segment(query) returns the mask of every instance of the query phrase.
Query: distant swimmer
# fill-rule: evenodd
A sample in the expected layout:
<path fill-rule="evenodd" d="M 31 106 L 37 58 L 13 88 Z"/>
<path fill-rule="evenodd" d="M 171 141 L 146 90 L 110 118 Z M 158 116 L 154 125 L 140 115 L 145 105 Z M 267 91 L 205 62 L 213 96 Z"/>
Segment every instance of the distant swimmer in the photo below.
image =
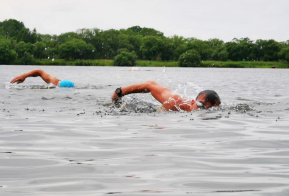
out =
<path fill-rule="evenodd" d="M 216 107 L 220 105 L 221 101 L 218 95 L 215 91 L 211 90 L 206 90 L 199 93 L 195 100 L 187 100 L 176 94 L 171 90 L 153 81 L 146 81 L 146 82 L 135 84 L 125 87 L 117 88 L 113 93 L 111 98 L 113 102 L 117 102 L 124 96 L 129 94 L 138 93 L 146 93 L 150 92 L 152 96 L 162 104 L 163 108 L 167 111 L 177 111 L 181 110 L 186 111 L 191 111 L 196 110 L 200 108 L 206 109 L 212 107 Z"/>
<path fill-rule="evenodd" d="M 48 84 L 52 83 L 53 84 L 60 87 L 70 87 L 74 88 L 75 86 L 73 82 L 66 80 L 61 80 L 57 78 L 50 75 L 44 71 L 39 69 L 40 70 L 33 70 L 26 73 L 24 73 L 12 79 L 10 83 L 16 83 L 18 84 L 24 82 L 27 77 L 40 77 Z"/>

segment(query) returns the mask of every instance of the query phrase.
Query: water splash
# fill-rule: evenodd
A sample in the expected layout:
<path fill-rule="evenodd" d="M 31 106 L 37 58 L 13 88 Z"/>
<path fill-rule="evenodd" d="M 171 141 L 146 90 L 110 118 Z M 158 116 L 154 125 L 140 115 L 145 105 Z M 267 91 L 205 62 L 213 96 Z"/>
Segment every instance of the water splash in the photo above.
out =
<path fill-rule="evenodd" d="M 16 89 L 20 90 L 25 89 L 50 89 L 55 88 L 57 87 L 53 84 L 52 83 L 48 84 L 39 85 L 23 84 L 13 84 L 9 82 L 5 82 L 5 89 Z"/>
<path fill-rule="evenodd" d="M 170 86 L 171 86 L 172 82 L 172 81 L 168 76 L 166 73 L 165 67 L 164 66 L 163 71 L 164 77 L 167 84 L 165 85 Z"/>
<path fill-rule="evenodd" d="M 180 95 L 182 98 L 190 100 L 196 99 L 195 98 L 199 93 L 200 92 L 204 90 L 203 87 L 202 87 L 191 82 L 187 82 L 183 84 L 179 84 L 175 90 L 174 91 L 173 90 L 174 94 L 177 94 Z"/>
<path fill-rule="evenodd" d="M 151 113 L 155 112 L 160 111 L 161 107 L 161 104 L 153 101 L 153 98 L 144 97 L 142 94 L 135 94 L 137 95 L 133 95 L 127 96 L 122 98 L 122 100 L 113 105 L 111 105 L 112 107 L 111 108 L 113 111 L 113 113 L 121 114 L 134 113 Z"/>

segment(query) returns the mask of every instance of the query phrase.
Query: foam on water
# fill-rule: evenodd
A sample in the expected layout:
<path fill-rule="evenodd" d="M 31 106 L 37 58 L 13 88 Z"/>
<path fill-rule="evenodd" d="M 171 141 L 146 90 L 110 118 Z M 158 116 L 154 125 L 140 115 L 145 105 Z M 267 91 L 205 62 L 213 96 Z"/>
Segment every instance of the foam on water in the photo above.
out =
<path fill-rule="evenodd" d="M 19 89 L 17 90 L 24 89 L 50 89 L 55 88 L 57 87 L 53 84 L 52 83 L 48 84 L 34 85 L 36 84 L 13 84 L 9 82 L 5 82 L 5 88 L 8 89 Z"/>
<path fill-rule="evenodd" d="M 119 101 L 118 101 L 114 104 L 110 104 L 107 106 L 111 107 L 112 113 L 117 114 L 127 115 L 135 113 L 151 113 L 161 111 L 161 104 L 151 97 L 146 95 L 142 95 L 140 94 L 138 95 L 128 95 L 124 97 Z"/>

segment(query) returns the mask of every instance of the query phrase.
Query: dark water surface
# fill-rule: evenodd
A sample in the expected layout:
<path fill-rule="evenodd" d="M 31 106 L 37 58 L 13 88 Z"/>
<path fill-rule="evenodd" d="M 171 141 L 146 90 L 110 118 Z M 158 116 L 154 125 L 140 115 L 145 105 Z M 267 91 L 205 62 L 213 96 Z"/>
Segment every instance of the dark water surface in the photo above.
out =
<path fill-rule="evenodd" d="M 57 195 L 104 195 L 108 194 L 123 195 L 257 195 L 289 195 L 289 89 L 289 69 L 226 69 L 202 68 L 142 68 L 138 71 L 129 72 L 129 68 L 101 67 L 70 67 L 0 66 L 0 195 Z M 200 90 L 213 89 L 218 92 L 222 100 L 222 106 L 218 109 L 189 112 L 158 112 L 159 103 L 147 94 L 125 96 L 122 108 L 113 108 L 110 103 L 110 97 L 115 88 L 147 80 L 153 80 L 166 86 L 187 98 L 194 98 Z M 24 85 L 5 87 L 5 83 L 10 81 L 15 76 L 36 68 L 40 68 L 57 77 L 74 81 L 78 87 L 74 90 L 67 90 L 58 88 L 48 89 L 36 89 L 45 84 L 40 78 L 30 78 L 25 81 Z"/>

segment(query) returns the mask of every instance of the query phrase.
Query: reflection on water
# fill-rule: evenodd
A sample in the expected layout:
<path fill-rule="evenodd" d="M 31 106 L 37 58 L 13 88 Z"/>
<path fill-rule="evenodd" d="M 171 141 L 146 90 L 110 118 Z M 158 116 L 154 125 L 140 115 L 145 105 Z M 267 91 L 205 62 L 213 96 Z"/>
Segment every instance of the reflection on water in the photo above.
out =
<path fill-rule="evenodd" d="M 108 194 L 131 195 L 263 195 L 289 195 L 288 169 L 289 155 L 288 114 L 289 110 L 288 75 L 287 70 L 249 69 L 210 69 L 146 68 L 150 71 L 130 71 L 126 68 L 96 67 L 53 67 L 1 66 L 0 85 L 0 192 L 6 195 L 17 195 L 21 194 L 34 195 L 101 195 Z M 149 94 L 130 95 L 125 97 L 119 107 L 115 107 L 110 100 L 113 91 L 119 87 L 147 80 L 153 80 L 170 88 L 185 98 L 194 99 L 200 90 L 213 89 L 220 95 L 223 104 L 219 107 L 189 112 L 167 112 L 158 110 L 161 105 Z M 29 78 L 23 84 L 7 88 L 5 83 L 14 76 L 38 67 L 55 76 L 73 81 L 77 87 L 73 90 L 63 90 L 61 88 L 45 89 L 39 88 L 46 85 L 38 78 Z"/>

